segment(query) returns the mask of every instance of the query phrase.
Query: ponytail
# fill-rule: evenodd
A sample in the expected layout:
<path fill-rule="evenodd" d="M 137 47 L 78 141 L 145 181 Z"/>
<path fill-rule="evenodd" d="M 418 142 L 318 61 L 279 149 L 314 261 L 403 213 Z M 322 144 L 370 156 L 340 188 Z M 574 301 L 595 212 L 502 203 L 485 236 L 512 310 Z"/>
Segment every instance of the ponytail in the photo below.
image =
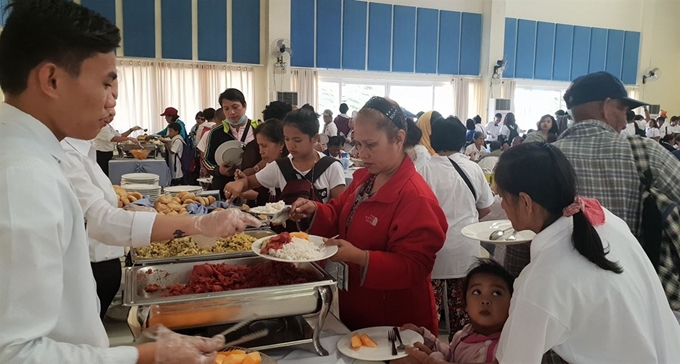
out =
<path fill-rule="evenodd" d="M 572 242 L 575 249 L 584 257 L 602 269 L 610 271 L 619 274 L 623 272 L 623 270 L 619 263 L 612 262 L 605 257 L 610 252 L 603 247 L 601 239 L 599 235 L 591 223 L 582 211 L 578 211 L 573 217 L 573 223 Z"/>
<path fill-rule="evenodd" d="M 405 118 L 406 130 L 406 136 L 404 146 L 406 148 L 413 147 L 418 144 L 419 144 L 423 134 L 421 130 L 413 120 L 409 118 Z"/>

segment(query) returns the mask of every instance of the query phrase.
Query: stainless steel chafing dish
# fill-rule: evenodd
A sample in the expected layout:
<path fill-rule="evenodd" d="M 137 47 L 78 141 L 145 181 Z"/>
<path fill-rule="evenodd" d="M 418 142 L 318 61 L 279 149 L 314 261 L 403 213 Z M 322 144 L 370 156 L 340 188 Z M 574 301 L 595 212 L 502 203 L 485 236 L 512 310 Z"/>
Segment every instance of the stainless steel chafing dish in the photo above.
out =
<path fill-rule="evenodd" d="M 160 155 L 160 151 L 158 145 L 151 143 L 142 143 L 140 147 L 138 144 L 122 143 L 117 143 L 116 146 L 118 153 L 119 158 L 135 158 L 129 151 L 139 149 L 144 149 L 149 150 L 149 154 L 147 159 L 151 159 L 155 158 Z"/>
<path fill-rule="evenodd" d="M 162 308 L 165 314 L 188 319 L 186 326 L 215 326 L 237 322 L 254 314 L 258 316 L 258 320 L 271 319 L 283 319 L 292 322 L 303 316 L 318 316 L 318 324 L 312 329 L 307 330 L 309 335 L 286 342 L 263 342 L 256 344 L 256 350 L 262 350 L 308 343 L 312 343 L 316 352 L 320 355 L 328 355 L 328 351 L 321 346 L 319 336 L 330 308 L 333 297 L 333 288 L 336 284 L 333 278 L 315 263 L 300 263 L 297 267 L 314 273 L 318 280 L 308 283 L 227 291 L 167 297 L 162 297 L 163 293 L 159 291 L 151 293 L 144 291 L 149 284 L 164 286 L 178 283 L 187 284 L 194 265 L 206 263 L 250 266 L 266 261 L 263 257 L 250 257 L 207 261 L 131 267 L 126 269 L 125 276 L 126 289 L 124 293 L 124 306 L 150 306 L 155 309 Z"/>
<path fill-rule="evenodd" d="M 215 253 L 196 255 L 181 256 L 157 258 L 143 258 L 138 256 L 136 247 L 130 250 L 130 256 L 132 265 L 152 265 L 168 263 L 195 262 L 232 258 L 249 257 L 257 255 L 252 250 L 235 252 Z M 262 228 L 258 229 L 251 229 L 244 231 L 245 234 L 257 239 L 263 238 L 263 237 L 275 235 L 275 234 L 270 228 Z"/>

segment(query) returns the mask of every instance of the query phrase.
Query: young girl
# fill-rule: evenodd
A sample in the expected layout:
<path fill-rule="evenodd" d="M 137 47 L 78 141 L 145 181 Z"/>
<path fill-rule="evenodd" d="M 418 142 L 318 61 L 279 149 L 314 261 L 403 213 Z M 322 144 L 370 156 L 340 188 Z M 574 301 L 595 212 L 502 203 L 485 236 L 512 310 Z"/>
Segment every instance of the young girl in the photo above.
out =
<path fill-rule="evenodd" d="M 401 330 L 413 330 L 424 336 L 425 344 L 416 343 L 416 348 L 419 352 L 412 353 L 409 358 L 391 362 L 403 364 L 423 362 L 417 358 L 428 356 L 432 359 L 455 363 L 493 363 L 502 328 L 508 317 L 510 302 L 513 291 L 513 285 L 514 279 L 508 271 L 495 261 L 488 259 L 479 259 L 478 263 L 466 276 L 464 286 L 466 309 L 470 318 L 470 323 L 454 335 L 450 344 L 445 344 L 441 342 L 430 332 L 424 328 L 408 324 L 402 327 Z"/>
<path fill-rule="evenodd" d="M 655 140 L 658 141 L 661 139 L 660 130 L 659 132 L 657 121 L 653 119 L 649 119 L 648 125 L 646 129 L 646 136 Z"/>
<path fill-rule="evenodd" d="M 535 142 L 549 142 L 552 136 L 556 136 L 558 133 L 558 129 L 556 121 L 552 115 L 546 114 L 541 118 L 537 124 L 537 132 L 529 133 L 524 142 L 528 143 Z"/>
<path fill-rule="evenodd" d="M 484 145 L 484 135 L 480 132 L 475 132 L 473 138 L 473 143 L 468 146 L 465 150 L 465 154 L 473 161 L 479 161 L 487 152 L 487 151 Z"/>
<path fill-rule="evenodd" d="M 325 203 L 330 199 L 339 196 L 345 188 L 345 182 L 344 171 L 339 161 L 331 157 L 326 157 L 321 153 L 314 150 L 314 143 L 318 141 L 319 122 L 314 111 L 305 108 L 293 111 L 286 116 L 283 126 L 285 144 L 289 152 L 289 156 L 279 159 L 247 178 L 229 183 L 225 186 L 225 197 L 232 200 L 240 196 L 243 191 L 260 187 L 282 189 L 281 196 L 286 203 L 293 203 L 296 199 L 295 194 L 299 197 L 306 196 L 311 199 Z M 286 201 L 286 196 L 291 196 L 290 200 Z"/>

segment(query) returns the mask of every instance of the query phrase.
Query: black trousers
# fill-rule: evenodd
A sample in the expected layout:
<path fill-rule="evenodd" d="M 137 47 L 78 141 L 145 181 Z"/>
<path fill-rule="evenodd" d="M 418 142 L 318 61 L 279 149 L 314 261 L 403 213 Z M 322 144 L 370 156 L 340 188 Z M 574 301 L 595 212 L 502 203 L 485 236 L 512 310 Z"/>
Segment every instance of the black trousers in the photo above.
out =
<path fill-rule="evenodd" d="M 97 163 L 105 174 L 108 176 L 109 174 L 109 162 L 113 157 L 113 151 L 109 152 L 97 151 L 96 154 Z"/>
<path fill-rule="evenodd" d="M 101 308 L 100 311 L 100 318 L 103 320 L 107 311 L 120 287 L 122 275 L 122 270 L 119 258 L 106 261 L 91 263 L 93 273 L 97 286 L 97 295 L 100 301 Z"/>

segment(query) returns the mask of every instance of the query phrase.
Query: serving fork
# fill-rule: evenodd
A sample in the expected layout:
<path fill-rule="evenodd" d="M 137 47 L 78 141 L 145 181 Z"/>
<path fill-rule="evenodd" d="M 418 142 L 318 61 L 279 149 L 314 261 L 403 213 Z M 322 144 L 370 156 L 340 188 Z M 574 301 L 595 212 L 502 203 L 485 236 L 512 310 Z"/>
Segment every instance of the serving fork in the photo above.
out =
<path fill-rule="evenodd" d="M 388 330 L 388 338 L 391 344 L 392 348 L 392 355 L 394 356 L 398 355 L 398 353 L 397 348 L 395 343 L 396 341 L 396 336 L 393 330 L 389 329 L 391 330 Z"/>

